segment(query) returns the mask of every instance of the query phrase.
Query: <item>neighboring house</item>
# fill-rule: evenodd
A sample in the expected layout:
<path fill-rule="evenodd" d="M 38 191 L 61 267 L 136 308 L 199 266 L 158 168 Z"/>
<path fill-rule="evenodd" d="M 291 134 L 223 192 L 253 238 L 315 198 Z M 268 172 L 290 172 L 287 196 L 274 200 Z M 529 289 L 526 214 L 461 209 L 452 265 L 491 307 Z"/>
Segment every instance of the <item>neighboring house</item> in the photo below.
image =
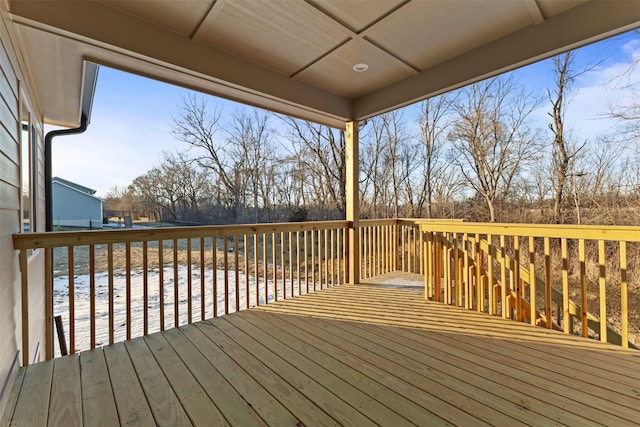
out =
<path fill-rule="evenodd" d="M 52 182 L 53 208 L 53 225 L 57 228 L 102 228 L 102 223 L 103 203 L 101 199 L 95 196 L 95 190 L 83 186 L 61 178 L 53 177 Z"/>

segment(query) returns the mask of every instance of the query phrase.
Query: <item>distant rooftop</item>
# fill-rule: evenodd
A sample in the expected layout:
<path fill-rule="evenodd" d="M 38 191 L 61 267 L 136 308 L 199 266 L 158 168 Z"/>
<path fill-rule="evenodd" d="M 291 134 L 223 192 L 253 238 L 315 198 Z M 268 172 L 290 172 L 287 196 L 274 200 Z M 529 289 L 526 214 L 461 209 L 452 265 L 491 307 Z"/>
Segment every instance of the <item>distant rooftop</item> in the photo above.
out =
<path fill-rule="evenodd" d="M 65 186 L 69 187 L 77 191 L 84 193 L 93 197 L 97 191 L 92 189 L 70 181 L 57 177 L 53 177 L 52 179 L 52 183 L 58 183 Z"/>

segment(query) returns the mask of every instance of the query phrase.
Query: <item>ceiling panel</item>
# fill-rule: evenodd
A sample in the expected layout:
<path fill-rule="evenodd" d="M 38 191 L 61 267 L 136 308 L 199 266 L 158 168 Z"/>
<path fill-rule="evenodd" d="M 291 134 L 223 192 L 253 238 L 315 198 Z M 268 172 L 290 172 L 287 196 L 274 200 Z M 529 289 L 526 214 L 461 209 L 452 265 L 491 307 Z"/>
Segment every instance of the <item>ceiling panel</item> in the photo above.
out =
<path fill-rule="evenodd" d="M 565 0 L 561 1 L 555 0 L 537 0 L 536 2 L 541 12 L 545 18 L 548 18 L 554 16 L 572 8 L 588 1 L 589 0 Z M 613 4 L 611 7 L 615 7 Z"/>
<path fill-rule="evenodd" d="M 223 2 L 218 8 L 214 19 L 198 33 L 198 40 L 284 74 L 292 75 L 329 51 L 334 49 L 348 39 L 348 33 L 343 27 L 307 3 L 293 0 L 275 1 L 235 0 Z"/>
<path fill-rule="evenodd" d="M 383 51 L 360 39 L 353 39 L 298 74 L 295 78 L 324 89 L 330 90 L 341 96 L 356 97 L 373 89 L 393 82 L 409 76 L 415 72 Z M 353 70 L 354 64 L 365 63 L 370 66 L 366 72 L 357 72 Z"/>
<path fill-rule="evenodd" d="M 433 0 L 429 1 L 414 1 L 403 7 L 391 16 L 366 31 L 366 38 L 386 49 L 415 67 L 422 70 L 497 39 L 509 33 L 532 24 L 533 20 L 529 11 L 524 2 L 499 0 L 489 1 L 457 0 Z"/>
<path fill-rule="evenodd" d="M 310 0 L 310 3 L 314 4 L 319 8 L 348 27 L 354 32 L 358 33 L 403 4 L 408 0 L 386 0 L 364 1 L 326 0 Z"/>
<path fill-rule="evenodd" d="M 530 63 L 640 26 L 640 0 L 313 0 L 152 0 L 56 1 L 0 0 L 0 12 L 5 20 L 21 30 L 17 45 L 23 44 L 25 59 L 47 122 L 78 123 L 78 101 L 83 58 L 227 98 L 335 126 L 344 126 L 344 121 L 363 119 Z M 369 70 L 363 74 L 352 71 L 354 63 L 369 63 Z"/>
<path fill-rule="evenodd" d="M 183 35 L 188 36 L 192 34 L 210 8 L 213 0 L 110 0 L 100 2 L 106 5 L 117 9 L 152 23 L 176 32 Z"/>

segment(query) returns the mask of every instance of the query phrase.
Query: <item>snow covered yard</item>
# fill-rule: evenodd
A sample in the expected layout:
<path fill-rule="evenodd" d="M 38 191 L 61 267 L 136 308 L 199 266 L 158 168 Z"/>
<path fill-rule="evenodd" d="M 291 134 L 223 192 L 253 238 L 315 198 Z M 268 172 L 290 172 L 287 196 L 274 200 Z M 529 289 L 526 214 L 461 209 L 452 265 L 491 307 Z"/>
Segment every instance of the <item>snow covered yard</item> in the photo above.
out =
<path fill-rule="evenodd" d="M 188 324 L 189 297 L 189 272 L 191 276 L 191 308 L 193 321 L 200 320 L 203 305 L 206 318 L 214 317 L 214 283 L 213 270 L 206 267 L 203 282 L 199 266 L 193 265 L 190 273 L 187 265 L 178 265 L 178 282 L 174 281 L 174 264 L 165 264 L 162 286 L 160 282 L 160 272 L 158 268 L 147 271 L 147 300 L 144 299 L 145 275 L 142 269 L 133 270 L 130 275 L 131 337 L 142 336 L 144 331 L 144 305 L 148 310 L 148 333 L 160 331 L 160 287 L 163 286 L 164 322 L 165 328 Z M 249 277 L 247 294 L 247 278 L 243 272 L 238 272 L 238 282 L 236 287 L 235 270 L 227 271 L 228 294 L 225 294 L 225 270 L 216 270 L 215 284 L 216 316 L 225 314 L 226 301 L 228 308 L 227 313 L 236 312 L 236 299 L 240 309 L 265 304 L 265 295 L 268 302 L 274 301 L 274 281 L 267 280 L 265 290 L 265 282 L 261 277 L 256 287 L 255 277 Z M 75 341 L 75 351 L 91 349 L 90 308 L 90 274 L 74 275 Z M 95 346 L 105 345 L 109 343 L 109 276 L 106 271 L 95 274 L 95 317 L 96 321 Z M 113 278 L 114 342 L 123 341 L 127 336 L 127 273 L 122 271 L 116 271 Z M 66 339 L 69 347 L 69 276 L 54 277 L 54 316 L 62 315 Z M 287 296 L 298 295 L 298 281 L 294 278 L 293 283 L 289 280 L 284 281 Z M 283 297 L 283 280 L 278 278 L 278 299 Z M 178 325 L 175 324 L 176 305 L 174 301 L 176 290 L 178 295 Z M 302 277 L 301 286 L 302 294 L 307 293 L 306 283 Z M 54 339 L 56 356 L 60 354 L 58 342 Z"/>

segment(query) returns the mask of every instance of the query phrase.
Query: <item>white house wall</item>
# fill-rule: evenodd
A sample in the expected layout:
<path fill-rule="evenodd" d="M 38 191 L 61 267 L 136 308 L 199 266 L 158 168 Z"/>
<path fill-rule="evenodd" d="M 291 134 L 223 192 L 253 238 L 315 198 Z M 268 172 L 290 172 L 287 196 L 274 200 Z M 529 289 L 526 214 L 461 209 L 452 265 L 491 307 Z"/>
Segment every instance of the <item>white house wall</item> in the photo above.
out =
<path fill-rule="evenodd" d="M 21 231 L 22 225 L 21 221 L 20 146 L 21 124 L 19 107 L 21 98 L 29 105 L 32 115 L 32 122 L 36 129 L 38 145 L 36 152 L 38 168 L 36 195 L 38 202 L 36 213 L 39 230 L 44 226 L 44 204 L 42 200 L 44 191 L 43 164 L 43 131 L 38 112 L 26 86 L 24 76 L 17 59 L 18 55 L 13 45 L 9 27 L 4 19 L 0 19 L 0 416 L 4 410 L 20 360 L 21 336 L 21 319 L 20 272 L 17 253 L 13 248 L 12 235 Z M 44 251 L 38 251 L 29 258 L 30 295 L 31 353 L 28 360 L 34 360 L 42 347 L 44 332 Z"/>

